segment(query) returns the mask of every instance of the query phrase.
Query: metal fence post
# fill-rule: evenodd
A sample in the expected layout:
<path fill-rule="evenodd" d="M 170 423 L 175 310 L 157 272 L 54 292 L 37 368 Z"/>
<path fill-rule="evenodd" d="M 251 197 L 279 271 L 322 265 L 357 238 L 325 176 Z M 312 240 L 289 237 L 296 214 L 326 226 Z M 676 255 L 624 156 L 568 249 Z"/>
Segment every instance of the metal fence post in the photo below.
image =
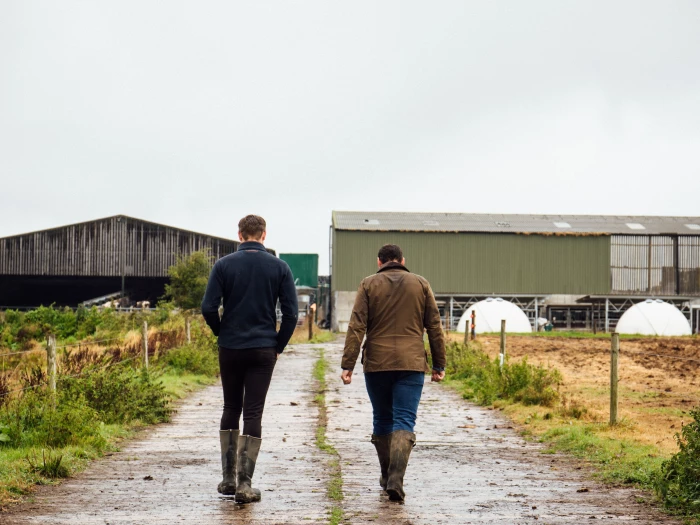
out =
<path fill-rule="evenodd" d="M 189 317 L 187 317 L 186 320 L 186 327 L 185 325 L 186 331 L 186 336 L 187 344 L 191 344 L 191 322 Z"/>
<path fill-rule="evenodd" d="M 611 341 L 611 365 L 610 388 L 610 425 L 614 425 L 617 423 L 618 401 L 618 367 L 619 357 L 620 341 L 618 333 L 613 333 Z"/>
<path fill-rule="evenodd" d="M 148 325 L 147 321 L 144 321 L 143 326 L 142 334 L 143 338 L 143 345 L 142 343 L 144 358 L 144 367 L 148 370 L 149 363 L 148 354 Z"/>
<path fill-rule="evenodd" d="M 506 320 L 501 320 L 500 346 L 500 367 L 502 368 L 504 364 L 506 353 Z"/>
<path fill-rule="evenodd" d="M 56 389 L 56 381 L 57 371 L 56 354 L 57 350 L 56 345 L 56 336 L 52 334 L 48 335 L 47 358 L 47 371 L 50 391 L 55 393 Z"/>

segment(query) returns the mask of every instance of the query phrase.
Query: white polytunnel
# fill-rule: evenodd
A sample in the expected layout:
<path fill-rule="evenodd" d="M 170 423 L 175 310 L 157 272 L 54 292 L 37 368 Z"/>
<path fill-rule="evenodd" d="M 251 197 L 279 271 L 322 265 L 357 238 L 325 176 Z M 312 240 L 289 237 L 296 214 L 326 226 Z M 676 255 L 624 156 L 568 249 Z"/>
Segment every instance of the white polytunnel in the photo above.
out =
<path fill-rule="evenodd" d="M 683 314 L 676 306 L 658 299 L 648 299 L 643 302 L 635 304 L 622 315 L 616 327 L 617 332 L 623 334 L 655 335 L 662 336 L 676 336 L 691 335 L 691 330 L 689 322 Z"/>
<path fill-rule="evenodd" d="M 467 320 L 471 317 L 472 310 L 476 312 L 476 333 L 500 332 L 501 328 L 501 320 L 506 319 L 506 331 L 512 333 L 524 333 L 531 332 L 532 328 L 529 319 L 522 309 L 513 303 L 500 298 L 488 298 L 472 305 L 467 310 L 461 317 L 457 326 L 457 332 L 464 332 L 467 324 Z"/>

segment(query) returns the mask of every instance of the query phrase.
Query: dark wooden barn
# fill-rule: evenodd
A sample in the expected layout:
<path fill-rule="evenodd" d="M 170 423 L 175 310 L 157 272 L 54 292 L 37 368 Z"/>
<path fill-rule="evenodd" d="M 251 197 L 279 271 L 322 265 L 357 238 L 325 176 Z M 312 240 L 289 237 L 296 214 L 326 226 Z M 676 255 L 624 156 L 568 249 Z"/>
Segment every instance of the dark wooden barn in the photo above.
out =
<path fill-rule="evenodd" d="M 0 238 L 0 308 L 37 306 L 50 304 L 74 306 L 84 301 L 123 291 L 133 300 L 150 300 L 153 304 L 164 292 L 168 268 L 176 262 L 178 257 L 205 249 L 216 259 L 235 251 L 239 243 L 233 240 L 210 236 L 121 215 L 4 238 Z"/>

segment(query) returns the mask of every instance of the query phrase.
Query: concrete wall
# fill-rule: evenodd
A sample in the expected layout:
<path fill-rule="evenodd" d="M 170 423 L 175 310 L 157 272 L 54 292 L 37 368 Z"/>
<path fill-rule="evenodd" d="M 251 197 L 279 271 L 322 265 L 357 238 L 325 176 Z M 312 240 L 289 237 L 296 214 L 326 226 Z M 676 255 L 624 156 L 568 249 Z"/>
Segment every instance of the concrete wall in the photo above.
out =
<path fill-rule="evenodd" d="M 334 331 L 343 332 L 347 332 L 348 324 L 350 320 L 357 292 L 355 291 L 335 291 L 332 295 L 333 306 L 332 310 L 331 329 Z"/>

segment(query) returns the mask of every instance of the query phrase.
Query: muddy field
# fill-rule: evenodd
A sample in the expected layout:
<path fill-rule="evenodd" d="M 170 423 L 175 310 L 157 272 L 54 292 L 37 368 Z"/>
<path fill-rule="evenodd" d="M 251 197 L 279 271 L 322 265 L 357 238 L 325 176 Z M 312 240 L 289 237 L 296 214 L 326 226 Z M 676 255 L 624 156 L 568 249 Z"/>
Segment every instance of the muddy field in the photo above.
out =
<path fill-rule="evenodd" d="M 320 354 L 319 346 L 302 345 L 291 348 L 279 361 L 270 392 L 263 424 L 264 439 L 255 479 L 264 496 L 261 503 L 243 506 L 215 492 L 219 475 L 218 429 L 221 401 L 220 387 L 209 387 L 185 401 L 172 423 L 156 427 L 59 487 L 40 487 L 34 500 L 0 516 L 3 525 L 53 524 L 142 524 L 146 523 L 259 524 L 328 523 L 331 507 L 342 507 L 343 523 L 378 523 L 394 525 L 491 523 L 506 524 L 535 523 L 568 524 L 600 519 L 623 524 L 675 523 L 652 508 L 637 502 L 637 491 L 604 487 L 592 481 L 585 467 L 563 456 L 543 454 L 540 445 L 524 441 L 498 412 L 470 405 L 451 389 L 427 381 L 417 427 L 418 443 L 413 453 L 406 478 L 406 505 L 392 504 L 378 486 L 378 467 L 371 441 L 371 410 L 359 368 L 352 385 L 342 386 L 338 377 L 342 345 L 338 343 L 323 345 L 331 365 L 327 377 L 327 437 L 338 453 L 343 482 L 343 501 L 330 501 L 327 496 L 329 479 L 328 456 L 315 445 L 319 409 L 314 400 L 318 385 L 312 378 L 312 366 Z"/>
<path fill-rule="evenodd" d="M 621 339 L 619 367 L 619 416 L 627 422 L 638 441 L 657 446 L 665 454 L 677 450 L 673 436 L 688 417 L 687 413 L 690 408 L 700 405 L 700 338 L 644 338 L 644 339 Z M 567 402 L 580 404 L 588 409 L 588 418 L 607 422 L 609 407 L 610 340 L 512 336 L 507 338 L 507 352 L 513 358 L 527 357 L 530 362 L 553 366 L 561 371 L 565 381 L 561 388 Z M 485 351 L 494 357 L 499 353 L 499 338 L 494 336 L 479 337 Z"/>

